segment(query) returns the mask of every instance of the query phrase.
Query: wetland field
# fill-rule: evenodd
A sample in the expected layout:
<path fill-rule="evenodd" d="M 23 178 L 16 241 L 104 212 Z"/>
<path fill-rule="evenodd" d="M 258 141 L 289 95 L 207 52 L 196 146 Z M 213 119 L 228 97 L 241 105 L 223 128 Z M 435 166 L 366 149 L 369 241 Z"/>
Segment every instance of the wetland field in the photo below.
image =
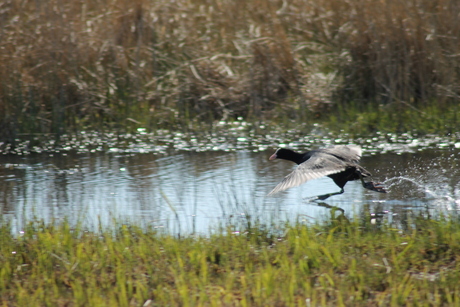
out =
<path fill-rule="evenodd" d="M 460 4 L 452 0 L 361 0 L 353 1 L 215 0 L 179 1 L 117 0 L 71 1 L 51 0 L 0 1 L 0 306 L 427 306 L 460 306 L 460 22 Z M 385 194 L 366 190 L 359 182 L 348 182 L 343 193 L 319 202 L 315 196 L 340 190 L 328 177 L 316 179 L 268 198 L 267 194 L 296 166 L 290 162 L 267 160 L 279 146 L 300 151 L 353 143 L 364 149 L 360 163 L 389 191 Z"/>

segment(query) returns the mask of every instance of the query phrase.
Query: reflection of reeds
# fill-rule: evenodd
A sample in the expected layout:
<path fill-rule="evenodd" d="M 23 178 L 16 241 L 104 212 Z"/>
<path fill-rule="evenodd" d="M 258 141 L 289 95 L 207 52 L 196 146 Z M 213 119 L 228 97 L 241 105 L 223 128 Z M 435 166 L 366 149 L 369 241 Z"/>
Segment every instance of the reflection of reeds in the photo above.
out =
<path fill-rule="evenodd" d="M 67 3 L 58 0 L 11 2 L 1 4 L 0 63 L 0 125 L 2 138 L 13 138 L 19 132 L 50 132 L 58 134 L 83 127 L 128 127 L 139 123 L 151 128 L 190 121 L 240 116 L 260 118 L 291 117 L 303 120 L 306 108 L 321 113 L 329 109 L 330 101 L 355 102 L 360 108 L 370 103 L 382 104 L 394 110 L 418 109 L 432 103 L 442 108 L 459 97 L 459 83 L 460 25 L 457 21 L 460 8 L 456 2 L 448 0 L 384 1 L 369 0 L 349 1 L 330 0 L 320 1 L 279 1 L 275 0 L 231 1 L 218 0 L 180 1 L 75 1 Z"/>

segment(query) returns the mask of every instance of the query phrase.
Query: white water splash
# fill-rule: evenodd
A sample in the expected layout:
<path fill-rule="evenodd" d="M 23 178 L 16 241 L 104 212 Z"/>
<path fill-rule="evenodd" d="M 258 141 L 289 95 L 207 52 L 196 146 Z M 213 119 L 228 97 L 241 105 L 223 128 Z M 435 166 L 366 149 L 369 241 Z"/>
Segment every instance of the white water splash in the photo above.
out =
<path fill-rule="evenodd" d="M 398 176 L 387 179 L 384 183 L 388 190 L 397 190 L 400 194 L 405 195 L 408 199 L 417 198 L 423 202 L 439 209 L 452 210 L 460 210 L 460 193 L 459 184 L 455 187 L 450 186 L 442 176 L 434 176 L 430 178 L 436 178 L 437 180 L 426 181 L 421 178 L 413 178 L 406 176 Z M 420 194 L 423 194 L 422 197 L 416 197 Z"/>

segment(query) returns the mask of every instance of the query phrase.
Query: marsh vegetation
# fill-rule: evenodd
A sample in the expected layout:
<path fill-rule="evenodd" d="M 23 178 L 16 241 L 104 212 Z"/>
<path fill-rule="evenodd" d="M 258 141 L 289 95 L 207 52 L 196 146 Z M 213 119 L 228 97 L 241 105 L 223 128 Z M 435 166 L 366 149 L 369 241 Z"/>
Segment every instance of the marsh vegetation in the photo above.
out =
<path fill-rule="evenodd" d="M 2 263 L 0 270 L 0 296 L 3 306 L 248 306 L 402 306 L 413 305 L 458 306 L 460 295 L 459 271 L 460 229 L 458 218 L 441 218 L 436 221 L 415 215 L 403 230 L 388 224 L 374 223 L 365 218 L 351 222 L 343 218 L 332 219 L 324 225 L 306 225 L 301 223 L 273 228 L 258 224 L 248 224 L 245 228 L 223 230 L 208 237 L 190 237 L 182 238 L 159 233 L 155 230 L 115 223 L 111 229 L 90 232 L 78 227 L 72 227 L 66 222 L 53 226 L 37 221 L 29 223 L 19 237 L 12 234 L 8 223 L 0 226 L 0 252 Z"/>
<path fill-rule="evenodd" d="M 36 1 L 5 1 L 0 4 L 0 113 L 1 141 L 12 142 L 26 133 L 52 133 L 57 136 L 87 130 L 118 132 L 131 132 L 140 127 L 153 131 L 162 128 L 177 130 L 204 129 L 196 124 L 242 117 L 250 122 L 264 119 L 270 124 L 287 127 L 300 122 L 311 124 L 324 121 L 334 131 L 346 130 L 354 133 L 415 131 L 445 133 L 454 132 L 459 125 L 460 72 L 458 59 L 460 44 L 459 3 L 450 0 L 382 1 L 365 0 L 357 1 L 283 1 L 279 0 L 229 1 L 220 0 L 174 1 L 115 0 L 79 1 L 40 0 Z"/>
<path fill-rule="evenodd" d="M 460 115 L 460 3 L 450 0 L 356 0 L 289 1 L 279 0 L 198 0 L 194 1 L 100 0 L 91 1 L 29 0 L 0 2 L 0 220 L 0 306 L 394 306 L 405 305 L 460 306 L 459 139 Z M 346 193 L 325 203 L 305 204 L 301 190 L 270 201 L 264 196 L 288 170 L 281 164 L 267 165 L 268 152 L 281 145 L 300 150 L 351 143 L 364 147 L 363 163 L 390 189 L 389 195 L 368 197 L 350 183 Z M 325 181 L 304 191 L 321 190 Z"/>

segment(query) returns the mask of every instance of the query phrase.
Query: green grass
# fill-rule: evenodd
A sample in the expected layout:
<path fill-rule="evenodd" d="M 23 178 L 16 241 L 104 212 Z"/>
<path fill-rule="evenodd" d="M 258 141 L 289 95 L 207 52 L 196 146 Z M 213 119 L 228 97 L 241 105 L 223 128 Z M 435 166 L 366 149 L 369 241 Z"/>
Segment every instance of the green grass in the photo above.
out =
<path fill-rule="evenodd" d="M 46 225 L 42 222 L 30 222 L 21 236 L 11 235 L 11 227 L 5 222 L 0 228 L 0 306 L 403 306 L 460 306 L 460 223 L 449 219 L 434 220 L 418 218 L 409 223 L 405 229 L 396 229 L 387 224 L 375 225 L 366 220 L 351 222 L 345 219 L 332 219 L 319 225 L 287 225 L 276 231 L 268 231 L 269 227 L 258 225 L 241 230 L 237 235 L 230 230 L 212 234 L 208 237 L 190 236 L 180 238 L 131 225 L 118 225 L 110 229 L 90 232 L 77 228 L 72 229 L 67 222 L 57 225 Z"/>

